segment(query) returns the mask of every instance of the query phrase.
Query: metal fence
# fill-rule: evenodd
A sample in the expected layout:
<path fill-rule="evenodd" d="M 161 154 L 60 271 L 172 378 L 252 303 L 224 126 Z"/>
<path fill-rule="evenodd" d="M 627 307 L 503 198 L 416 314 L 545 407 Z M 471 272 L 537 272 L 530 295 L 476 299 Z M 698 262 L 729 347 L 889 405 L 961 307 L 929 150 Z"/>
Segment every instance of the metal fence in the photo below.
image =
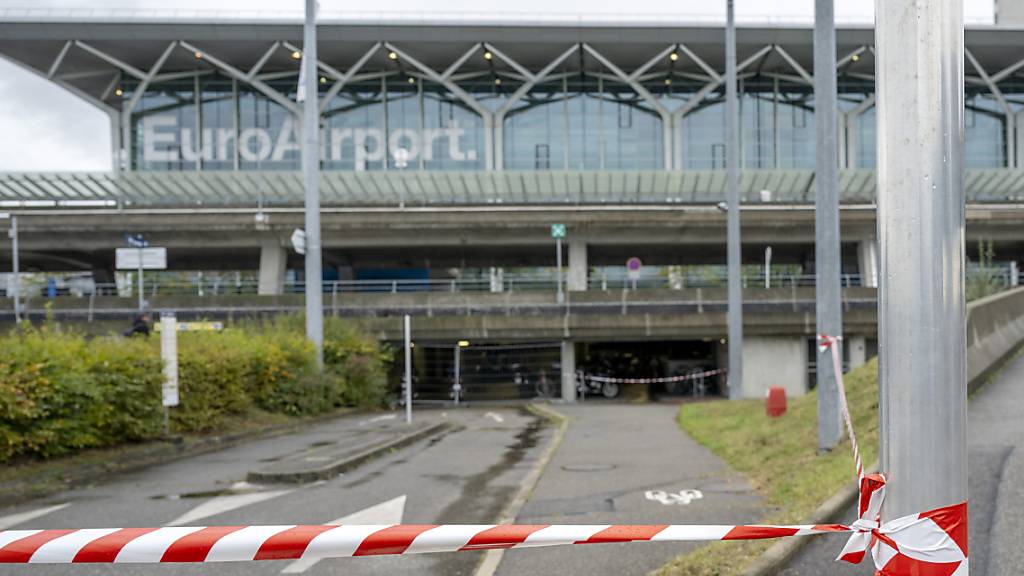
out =
<path fill-rule="evenodd" d="M 322 288 L 324 294 L 368 293 L 448 292 L 453 293 L 476 292 L 554 292 L 557 288 L 557 276 L 553 270 L 549 273 L 508 274 L 496 279 L 475 277 L 467 278 L 371 280 L 344 280 L 324 281 Z M 625 271 L 610 273 L 602 268 L 590 272 L 587 282 L 588 291 L 613 291 L 705 288 L 726 287 L 727 280 L 724 268 L 710 267 L 696 271 L 686 271 L 676 274 L 655 268 L 636 279 L 630 278 Z M 144 288 L 147 297 L 160 296 L 192 296 L 207 297 L 259 294 L 259 283 L 254 280 L 233 280 L 203 278 L 168 280 L 147 278 Z M 132 283 L 96 283 L 89 279 L 76 278 L 74 283 L 58 282 L 52 285 L 22 282 L 22 293 L 24 298 L 53 297 L 132 297 L 136 295 Z M 744 289 L 807 287 L 816 286 L 815 274 L 772 273 L 767 278 L 763 272 L 749 271 L 742 276 Z M 1005 289 L 1016 285 L 1017 277 L 1011 265 L 987 268 L 968 267 L 967 278 L 983 279 Z M 864 283 L 861 274 L 841 274 L 841 285 L 845 288 L 862 287 Z M 282 292 L 286 294 L 304 294 L 307 283 L 300 281 L 291 281 L 284 284 Z M 0 297 L 8 297 L 11 289 L 0 283 Z"/>

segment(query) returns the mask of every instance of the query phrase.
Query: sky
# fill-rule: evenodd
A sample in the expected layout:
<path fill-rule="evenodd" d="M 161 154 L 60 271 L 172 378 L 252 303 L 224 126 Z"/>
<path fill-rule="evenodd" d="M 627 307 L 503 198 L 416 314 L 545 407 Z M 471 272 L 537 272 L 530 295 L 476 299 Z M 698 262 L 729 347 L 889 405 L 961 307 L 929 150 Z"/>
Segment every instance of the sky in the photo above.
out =
<path fill-rule="evenodd" d="M 0 58 L 0 172 L 64 171 L 105 171 L 111 169 L 109 118 L 97 109 L 59 87 Z M 610 15 L 621 14 L 627 5 L 632 16 L 676 14 L 693 18 L 724 20 L 724 1 L 702 0 L 630 0 L 627 4 L 619 0 L 516 0 L 513 10 L 494 2 L 488 3 L 477 0 L 430 0 L 428 9 L 425 0 L 389 0 L 386 12 L 432 14 L 443 13 L 473 13 L 515 18 L 520 15 L 540 13 L 572 16 L 589 14 Z M 741 23 L 774 20 L 811 22 L 815 0 L 736 0 L 737 21 Z M 0 0 L 0 14 L 6 8 L 59 9 L 64 8 L 125 10 L 168 9 L 168 0 Z M 301 14 L 303 0 L 179 0 L 172 3 L 176 9 L 201 11 L 262 10 L 275 11 L 294 10 L 296 15 Z M 836 0 L 836 21 L 866 23 L 872 21 L 874 0 Z M 993 22 L 993 0 L 964 0 L 966 23 Z M 340 0 L 319 0 L 324 15 L 341 15 L 348 4 Z"/>

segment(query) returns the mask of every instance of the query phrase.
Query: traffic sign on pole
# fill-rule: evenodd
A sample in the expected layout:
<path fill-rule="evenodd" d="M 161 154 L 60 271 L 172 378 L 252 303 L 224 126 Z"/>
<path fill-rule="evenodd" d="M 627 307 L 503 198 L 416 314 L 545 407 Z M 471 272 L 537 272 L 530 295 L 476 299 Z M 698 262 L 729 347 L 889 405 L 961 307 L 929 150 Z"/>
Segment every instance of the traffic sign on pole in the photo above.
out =
<path fill-rule="evenodd" d="M 301 229 L 295 229 L 291 235 L 290 238 L 293 248 L 298 255 L 306 255 L 306 233 Z"/>
<path fill-rule="evenodd" d="M 642 263 L 639 257 L 632 257 L 627 260 L 626 266 L 629 278 L 632 283 L 632 287 L 635 291 L 637 287 L 637 283 L 640 278 Z"/>
<path fill-rule="evenodd" d="M 563 274 L 562 267 L 562 241 L 566 236 L 566 225 L 562 223 L 551 224 L 551 236 L 556 242 L 556 266 L 557 302 L 560 303 L 564 302 Z"/>
<path fill-rule="evenodd" d="M 115 267 L 119 270 L 137 270 L 140 268 L 146 270 L 162 270 L 167 268 L 167 249 L 164 247 L 154 247 L 144 248 L 141 247 L 137 248 L 117 248 L 115 251 Z"/>

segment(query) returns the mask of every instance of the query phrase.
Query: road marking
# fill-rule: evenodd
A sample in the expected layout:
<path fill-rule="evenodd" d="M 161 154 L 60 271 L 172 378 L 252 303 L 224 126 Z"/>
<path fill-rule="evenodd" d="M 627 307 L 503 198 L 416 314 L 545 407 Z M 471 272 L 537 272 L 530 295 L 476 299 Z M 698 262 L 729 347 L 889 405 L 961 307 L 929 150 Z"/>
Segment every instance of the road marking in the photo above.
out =
<path fill-rule="evenodd" d="M 387 525 L 398 524 L 402 522 L 406 500 L 406 494 L 337 519 L 326 524 L 332 525 L 353 524 Z M 291 563 L 282 570 L 281 574 L 298 574 L 307 571 L 319 562 L 322 558 L 302 558 Z"/>
<path fill-rule="evenodd" d="M 385 414 L 387 415 L 382 415 L 366 420 L 360 422 L 359 425 L 361 426 L 378 422 L 392 420 L 396 418 L 396 414 Z"/>
<path fill-rule="evenodd" d="M 645 492 L 645 499 L 659 502 L 664 505 L 688 505 L 694 500 L 702 499 L 704 494 L 699 490 L 681 490 L 677 492 L 668 492 L 660 490 L 650 490 Z"/>
<path fill-rule="evenodd" d="M 197 520 L 268 500 L 290 493 L 292 490 L 278 490 L 274 491 L 246 493 L 217 497 L 203 503 L 181 516 L 166 524 L 166 526 L 180 526 L 189 524 Z"/>
<path fill-rule="evenodd" d="M 57 505 L 51 506 L 17 514 L 0 517 L 0 531 L 52 513 L 62 509 L 70 505 L 70 502 Z"/>
<path fill-rule="evenodd" d="M 504 418 L 500 415 L 494 412 L 488 412 L 484 414 L 484 418 L 490 418 L 498 423 L 504 423 Z"/>

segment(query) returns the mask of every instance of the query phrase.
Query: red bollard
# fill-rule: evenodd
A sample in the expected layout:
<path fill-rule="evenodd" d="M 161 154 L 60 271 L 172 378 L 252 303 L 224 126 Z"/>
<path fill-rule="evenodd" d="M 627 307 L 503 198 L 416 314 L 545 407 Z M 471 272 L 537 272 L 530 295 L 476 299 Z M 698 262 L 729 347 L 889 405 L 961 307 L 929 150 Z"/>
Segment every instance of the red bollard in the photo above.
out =
<path fill-rule="evenodd" d="M 787 407 L 787 401 L 785 389 L 781 387 L 771 387 L 768 391 L 766 402 L 766 414 L 770 417 L 779 417 L 786 413 Z"/>

